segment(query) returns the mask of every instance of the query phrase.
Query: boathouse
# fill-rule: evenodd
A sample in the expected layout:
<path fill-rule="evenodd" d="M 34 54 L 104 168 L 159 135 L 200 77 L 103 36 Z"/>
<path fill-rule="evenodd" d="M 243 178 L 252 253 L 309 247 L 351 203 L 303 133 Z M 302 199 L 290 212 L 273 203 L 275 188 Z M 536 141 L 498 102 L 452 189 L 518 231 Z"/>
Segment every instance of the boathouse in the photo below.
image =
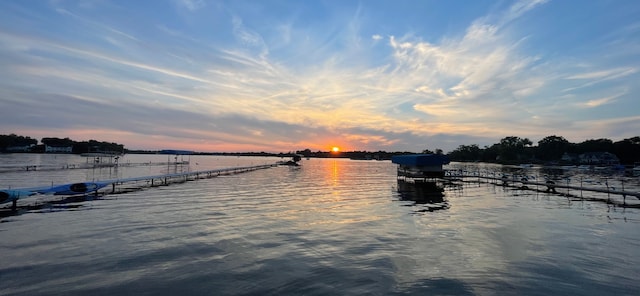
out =
<path fill-rule="evenodd" d="M 446 155 L 436 154 L 412 154 L 408 155 L 397 155 L 392 157 L 392 163 L 398 164 L 397 172 L 399 177 L 420 178 L 442 178 L 445 174 L 443 167 L 444 164 L 449 164 L 450 160 Z"/>

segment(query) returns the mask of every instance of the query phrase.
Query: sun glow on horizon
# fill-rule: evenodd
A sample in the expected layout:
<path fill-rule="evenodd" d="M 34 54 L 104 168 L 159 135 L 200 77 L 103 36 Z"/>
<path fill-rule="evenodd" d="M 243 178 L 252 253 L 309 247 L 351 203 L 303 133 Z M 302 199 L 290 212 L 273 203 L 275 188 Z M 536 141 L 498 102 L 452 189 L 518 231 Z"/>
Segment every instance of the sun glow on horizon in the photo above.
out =
<path fill-rule="evenodd" d="M 333 147 L 332 147 L 331 151 L 335 153 L 339 152 L 340 150 L 340 148 L 335 146 Z"/>

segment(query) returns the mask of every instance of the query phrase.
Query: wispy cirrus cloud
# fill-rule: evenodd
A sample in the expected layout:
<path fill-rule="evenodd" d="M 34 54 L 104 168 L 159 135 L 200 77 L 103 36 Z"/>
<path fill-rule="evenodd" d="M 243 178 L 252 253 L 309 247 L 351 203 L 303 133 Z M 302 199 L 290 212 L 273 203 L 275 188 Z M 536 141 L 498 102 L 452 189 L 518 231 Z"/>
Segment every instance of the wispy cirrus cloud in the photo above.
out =
<path fill-rule="evenodd" d="M 404 90 L 415 102 L 414 109 L 429 115 L 428 122 L 440 121 L 464 126 L 472 117 L 476 121 L 485 121 L 490 126 L 496 117 L 508 117 L 510 113 L 516 116 L 521 116 L 513 106 L 517 99 L 534 93 L 544 85 L 544 79 L 536 78 L 531 69 L 539 57 L 523 55 L 518 49 L 518 40 L 514 41 L 499 33 L 499 26 L 476 21 L 467 30 L 465 35 L 458 39 L 448 39 L 439 44 L 434 44 L 418 40 L 397 40 L 394 36 L 390 37 L 389 42 L 394 51 L 395 62 L 390 73 L 391 77 L 397 76 L 397 83 L 395 88 Z M 454 133 L 460 130 L 468 130 L 471 126 L 465 128 L 447 129 L 447 124 L 441 124 L 441 131 Z M 520 8 L 505 17 L 511 19 L 523 13 L 524 8 Z"/>
<path fill-rule="evenodd" d="M 511 5 L 504 13 L 501 17 L 497 22 L 499 26 L 503 26 L 516 19 L 520 17 L 524 14 L 540 5 L 544 4 L 548 2 L 548 0 L 520 0 Z"/>
<path fill-rule="evenodd" d="M 591 139 L 597 137 L 593 135 L 608 135 L 607 138 L 621 139 L 630 138 L 638 136 L 637 130 L 640 130 L 640 116 L 625 116 L 620 117 L 601 119 L 593 119 L 576 121 L 573 126 L 567 129 L 569 137 L 567 138 L 575 142 L 583 141 L 586 139 Z M 585 133 L 584 130 L 589 130 L 591 133 Z"/>
<path fill-rule="evenodd" d="M 588 81 L 573 87 L 566 88 L 562 91 L 567 92 L 574 91 L 579 89 L 586 88 L 608 81 L 615 80 L 629 76 L 634 74 L 638 72 L 637 68 L 629 67 L 622 67 L 618 68 L 604 70 L 600 70 L 591 72 L 575 74 L 568 77 L 566 79 L 582 81 L 587 80 Z"/>
<path fill-rule="evenodd" d="M 585 102 L 579 103 L 577 105 L 584 108 L 593 108 L 612 103 L 613 102 L 619 97 L 620 97 L 626 93 L 621 93 L 619 94 L 618 94 L 606 97 L 589 100 Z"/>
<path fill-rule="evenodd" d="M 263 57 L 268 54 L 268 50 L 261 35 L 245 27 L 241 18 L 234 15 L 232 19 L 233 29 L 233 33 L 240 43 L 248 47 L 253 48 L 258 48 L 260 52 L 260 56 Z"/>
<path fill-rule="evenodd" d="M 179 6 L 187 9 L 191 11 L 195 11 L 203 8 L 207 5 L 206 4 L 204 0 L 174 0 L 174 3 Z"/>
<path fill-rule="evenodd" d="M 613 79 L 625 76 L 636 72 L 636 70 L 632 68 L 628 67 L 619 68 L 597 71 L 593 72 L 583 73 L 572 75 L 565 79 L 606 79 L 604 78 Z"/>

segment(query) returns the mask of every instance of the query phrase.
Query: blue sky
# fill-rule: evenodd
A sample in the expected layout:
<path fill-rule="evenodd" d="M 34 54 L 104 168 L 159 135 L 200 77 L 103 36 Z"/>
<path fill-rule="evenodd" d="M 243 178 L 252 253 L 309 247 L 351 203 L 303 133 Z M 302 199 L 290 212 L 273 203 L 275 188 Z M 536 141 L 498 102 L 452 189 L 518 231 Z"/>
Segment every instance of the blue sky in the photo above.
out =
<path fill-rule="evenodd" d="M 186 149 L 202 151 L 293 151 L 307 148 L 326 151 L 335 145 L 347 150 L 421 151 L 425 149 L 450 151 L 463 144 L 490 145 L 507 136 L 529 137 L 534 143 L 549 135 L 560 135 L 575 143 L 594 138 L 608 138 L 615 141 L 640 135 L 640 72 L 640 2 L 633 0 L 599 1 L 215 1 L 204 0 L 134 1 L 89 0 L 85 1 L 0 1 L 0 134 L 14 133 L 34 137 L 69 137 L 77 141 L 92 139 L 122 143 L 129 149 Z"/>

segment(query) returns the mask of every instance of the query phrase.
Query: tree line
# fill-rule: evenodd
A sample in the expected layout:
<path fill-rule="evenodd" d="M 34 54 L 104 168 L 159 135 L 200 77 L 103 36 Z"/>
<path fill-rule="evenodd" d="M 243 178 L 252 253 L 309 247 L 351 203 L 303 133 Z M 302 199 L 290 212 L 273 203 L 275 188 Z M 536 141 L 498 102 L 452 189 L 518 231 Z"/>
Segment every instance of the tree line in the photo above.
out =
<path fill-rule="evenodd" d="M 0 151 L 5 152 L 29 152 L 40 153 L 45 152 L 45 146 L 60 147 L 72 147 L 72 153 L 104 152 L 111 153 L 120 153 L 124 152 L 124 145 L 117 143 L 93 140 L 93 139 L 86 141 L 75 141 L 68 138 L 45 137 L 40 140 L 40 146 L 38 140 L 27 136 L 23 136 L 14 134 L 8 135 L 0 135 Z"/>
<path fill-rule="evenodd" d="M 525 162 L 540 163 L 561 163 L 563 155 L 568 154 L 577 155 L 592 152 L 606 152 L 616 155 L 622 164 L 632 164 L 640 162 L 640 136 L 633 137 L 614 142 L 607 138 L 591 139 L 578 143 L 572 143 L 561 136 L 548 136 L 537 142 L 537 147 L 530 139 L 510 136 L 501 139 L 499 143 L 481 147 L 477 144 L 467 145 L 462 145 L 447 154 L 452 161 L 476 161 L 500 163 L 521 163 Z M 42 138 L 39 146 L 37 139 L 13 134 L 8 135 L 0 135 L 0 152 L 44 152 L 45 145 L 54 146 L 72 146 L 72 153 L 101 152 L 125 152 L 124 145 L 115 143 L 94 140 L 84 141 L 75 141 L 68 138 L 56 138 L 50 137 Z M 361 151 L 355 151 L 335 153 L 321 151 L 313 152 L 309 149 L 294 152 L 307 157 L 348 157 L 356 159 L 390 159 L 392 155 L 409 154 L 411 152 L 393 152 L 379 151 L 375 152 Z M 445 154 L 440 148 L 433 151 L 426 149 L 421 153 Z M 266 153 L 262 152 L 255 155 L 263 155 Z M 25 150 L 15 150 L 25 148 Z"/>
<path fill-rule="evenodd" d="M 632 164 L 640 162 L 640 137 L 634 137 L 614 142 L 612 140 L 604 138 L 596 139 L 591 139 L 578 143 L 572 143 L 561 136 L 552 135 L 548 136 L 537 142 L 537 146 L 533 146 L 533 142 L 527 138 L 522 138 L 515 136 L 509 136 L 502 139 L 498 143 L 480 148 L 477 144 L 467 145 L 461 145 L 454 150 L 448 153 L 451 160 L 458 161 L 476 161 L 506 163 L 532 162 L 545 163 L 561 163 L 564 153 L 577 155 L 592 152 L 607 152 L 616 155 L 622 164 Z"/>

